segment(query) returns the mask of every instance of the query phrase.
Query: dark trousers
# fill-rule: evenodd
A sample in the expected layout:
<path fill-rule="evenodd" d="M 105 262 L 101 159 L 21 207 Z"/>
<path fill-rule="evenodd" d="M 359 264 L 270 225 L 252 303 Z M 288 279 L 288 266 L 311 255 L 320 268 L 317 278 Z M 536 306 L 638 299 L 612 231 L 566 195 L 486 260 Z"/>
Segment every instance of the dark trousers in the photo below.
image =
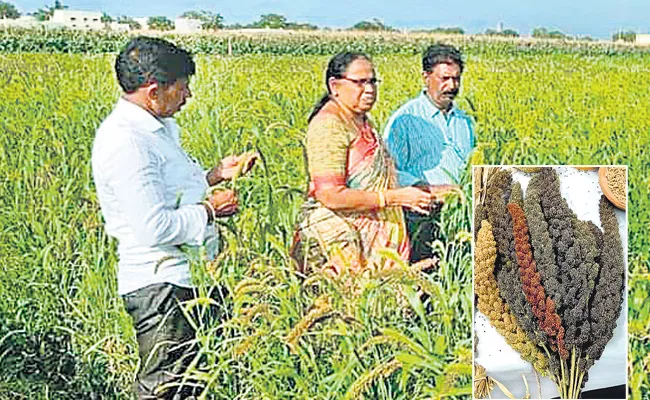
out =
<path fill-rule="evenodd" d="M 134 390 L 139 399 L 186 399 L 201 393 L 195 382 L 191 382 L 181 385 L 181 376 L 196 355 L 196 349 L 194 343 L 195 331 L 181 309 L 182 303 L 197 297 L 195 290 L 181 287 L 172 284 L 165 283 L 150 285 L 122 296 L 126 310 L 133 320 L 139 351 L 140 365 L 134 385 Z M 218 317 L 221 311 L 212 309 L 206 312 L 210 318 Z M 223 304 L 223 291 L 212 296 L 219 304 Z M 198 307 L 192 311 L 191 318 L 199 323 Z M 166 389 L 162 385 L 169 385 Z"/>
<path fill-rule="evenodd" d="M 407 210 L 403 210 L 411 248 L 410 262 L 413 263 L 435 256 L 431 243 L 440 238 L 440 229 L 438 224 L 440 213 L 440 207 L 435 207 L 428 216 Z"/>

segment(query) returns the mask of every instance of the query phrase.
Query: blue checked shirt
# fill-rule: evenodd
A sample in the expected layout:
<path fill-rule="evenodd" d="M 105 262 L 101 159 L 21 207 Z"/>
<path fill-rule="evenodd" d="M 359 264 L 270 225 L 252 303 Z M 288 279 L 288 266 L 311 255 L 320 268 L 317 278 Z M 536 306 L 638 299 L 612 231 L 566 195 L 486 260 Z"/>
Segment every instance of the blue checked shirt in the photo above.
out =
<path fill-rule="evenodd" d="M 387 147 L 396 164 L 399 186 L 410 186 L 418 184 L 455 184 L 464 170 L 470 153 L 475 144 L 475 137 L 472 127 L 472 120 L 468 115 L 454 106 L 446 116 L 432 102 L 424 90 L 419 96 L 409 101 L 397 110 L 390 118 L 384 131 L 384 135 Z"/>

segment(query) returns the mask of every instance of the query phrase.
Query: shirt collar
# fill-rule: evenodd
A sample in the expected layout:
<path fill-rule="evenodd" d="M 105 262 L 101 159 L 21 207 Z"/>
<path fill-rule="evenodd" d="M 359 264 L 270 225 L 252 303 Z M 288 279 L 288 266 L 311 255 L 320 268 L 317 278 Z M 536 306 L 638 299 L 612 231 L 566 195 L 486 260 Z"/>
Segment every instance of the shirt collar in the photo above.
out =
<path fill-rule="evenodd" d="M 141 107 L 121 97 L 120 98 L 117 103 L 115 110 L 129 120 L 134 128 L 144 130 L 150 132 L 155 132 L 166 127 L 165 126 L 162 120 L 157 118 Z"/>
<path fill-rule="evenodd" d="M 426 89 L 423 89 L 420 95 L 421 101 L 424 103 L 429 115 L 434 119 L 438 114 L 442 114 L 441 110 L 437 108 L 431 99 L 428 95 Z M 447 114 L 447 118 L 457 115 L 457 109 L 455 104 L 452 104 L 452 108 L 450 110 Z"/>

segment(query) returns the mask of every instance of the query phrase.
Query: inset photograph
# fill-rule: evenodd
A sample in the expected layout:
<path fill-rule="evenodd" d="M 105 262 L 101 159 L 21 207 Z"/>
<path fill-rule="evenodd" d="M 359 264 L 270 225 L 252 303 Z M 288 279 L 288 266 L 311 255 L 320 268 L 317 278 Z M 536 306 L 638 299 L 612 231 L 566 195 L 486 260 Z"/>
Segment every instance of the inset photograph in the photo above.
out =
<path fill-rule="evenodd" d="M 625 398 L 627 377 L 626 273 L 627 223 L 627 166 L 474 166 L 473 171 L 474 220 L 474 398 Z"/>

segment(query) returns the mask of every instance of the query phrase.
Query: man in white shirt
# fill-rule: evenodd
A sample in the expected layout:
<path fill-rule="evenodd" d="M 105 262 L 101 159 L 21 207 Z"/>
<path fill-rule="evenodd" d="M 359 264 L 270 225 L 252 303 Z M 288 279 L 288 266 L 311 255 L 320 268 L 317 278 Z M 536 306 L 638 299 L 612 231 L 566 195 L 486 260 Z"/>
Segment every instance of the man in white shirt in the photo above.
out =
<path fill-rule="evenodd" d="M 216 218 L 230 216 L 237 211 L 237 197 L 232 190 L 215 191 L 205 198 L 208 188 L 233 177 L 240 163 L 245 163 L 244 172 L 252 166 L 256 157 L 251 154 L 227 157 L 220 164 L 206 172 L 180 147 L 179 130 L 173 117 L 191 96 L 189 81 L 195 70 L 195 64 L 189 53 L 162 39 L 138 37 L 130 41 L 117 57 L 115 67 L 118 80 L 123 92 L 114 109 L 97 130 L 92 153 L 92 170 L 107 234 L 118 240 L 118 291 L 134 321 L 141 363 L 137 381 L 134 386 L 139 398 L 183 398 L 184 392 L 175 389 L 163 392 L 159 386 L 175 381 L 187 365 L 187 343 L 194 338 L 194 332 L 177 305 L 194 297 L 187 256 L 180 249 L 181 245 L 205 245 L 208 255 L 213 255 L 216 247 L 217 233 L 212 222 Z"/>

